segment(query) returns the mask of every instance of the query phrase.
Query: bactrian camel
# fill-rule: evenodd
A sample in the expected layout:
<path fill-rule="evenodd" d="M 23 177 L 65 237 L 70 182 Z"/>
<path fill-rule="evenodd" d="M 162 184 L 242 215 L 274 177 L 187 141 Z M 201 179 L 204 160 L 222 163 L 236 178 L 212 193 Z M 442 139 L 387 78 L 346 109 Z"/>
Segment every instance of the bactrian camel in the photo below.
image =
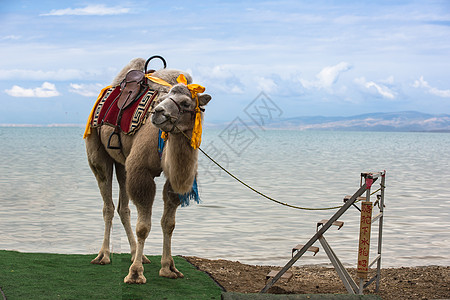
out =
<path fill-rule="evenodd" d="M 208 94 L 196 94 L 188 87 L 192 82 L 191 76 L 180 71 L 163 69 L 155 72 L 152 76 L 163 79 L 173 87 L 170 87 L 149 81 L 150 88 L 159 92 L 159 97 L 151 113 L 151 123 L 149 119 L 133 136 L 121 134 L 122 146 L 120 150 L 107 148 L 106 144 L 114 128 L 109 126 L 103 126 L 99 129 L 92 128 L 90 133 L 86 138 L 86 146 L 89 165 L 95 175 L 103 201 L 103 215 L 105 226 L 103 243 L 97 257 L 90 262 L 94 264 L 110 264 L 110 234 L 115 208 L 112 197 L 112 181 L 114 168 L 120 191 L 117 210 L 129 241 L 132 258 L 129 274 L 124 278 L 124 282 L 142 284 L 146 282 L 143 264 L 151 262 L 143 255 L 145 241 L 151 229 L 151 218 L 156 189 L 154 178 L 164 173 L 166 180 L 163 190 L 164 210 L 161 222 L 163 233 L 163 250 L 159 275 L 170 278 L 182 278 L 183 274 L 176 269 L 171 253 L 171 245 L 172 233 L 175 227 L 175 215 L 180 202 L 178 195 L 190 192 L 197 174 L 198 150 L 193 148 L 189 139 L 192 135 L 195 121 L 195 112 L 203 111 L 203 107 L 212 99 Z M 112 83 L 113 86 L 118 85 L 130 70 L 144 70 L 145 60 L 139 58 L 131 61 L 116 77 Z M 130 222 L 129 198 L 137 207 L 136 242 Z M 169 134 L 161 158 L 158 152 L 158 138 L 160 129 Z M 184 74 L 186 80 L 185 84 L 176 82 L 180 74 Z"/>

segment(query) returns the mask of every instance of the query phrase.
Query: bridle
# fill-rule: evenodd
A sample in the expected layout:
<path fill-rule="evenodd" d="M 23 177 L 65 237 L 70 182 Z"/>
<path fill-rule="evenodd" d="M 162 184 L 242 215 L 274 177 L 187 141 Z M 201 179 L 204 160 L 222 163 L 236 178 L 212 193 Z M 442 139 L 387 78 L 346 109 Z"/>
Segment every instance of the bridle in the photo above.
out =
<path fill-rule="evenodd" d="M 200 106 L 198 94 L 204 92 L 205 88 L 198 84 L 188 84 L 186 77 L 181 73 L 177 78 L 177 82 L 187 87 L 191 95 L 191 99 L 195 99 L 196 103 L 194 110 L 186 110 L 181 107 L 174 99 L 169 97 L 170 100 L 174 102 L 178 110 L 178 114 L 173 123 L 172 121 L 173 117 L 170 117 L 170 121 L 172 122 L 172 128 L 169 132 L 173 132 L 177 125 L 182 114 L 187 112 L 191 113 L 194 117 L 194 125 L 192 131 L 191 145 L 194 149 L 198 149 L 200 145 L 201 141 L 202 125 L 202 117 L 201 113 L 205 110 Z M 161 79 L 150 75 L 151 74 L 146 74 L 145 77 L 155 82 L 172 88 L 172 85 Z M 163 132 L 164 139 L 168 138 L 167 134 L 168 132 Z"/>
<path fill-rule="evenodd" d="M 172 133 L 175 129 L 178 129 L 178 123 L 181 117 L 184 113 L 189 113 L 191 114 L 191 118 L 195 118 L 196 110 L 194 109 L 190 110 L 182 108 L 172 97 L 167 98 L 172 101 L 174 103 L 178 110 L 178 112 L 176 116 L 169 116 L 170 120 L 171 124 L 172 122 L 172 127 L 168 133 Z M 204 113 L 205 109 L 201 107 L 199 107 L 200 111 Z M 150 113 L 154 114 L 154 110 Z"/>

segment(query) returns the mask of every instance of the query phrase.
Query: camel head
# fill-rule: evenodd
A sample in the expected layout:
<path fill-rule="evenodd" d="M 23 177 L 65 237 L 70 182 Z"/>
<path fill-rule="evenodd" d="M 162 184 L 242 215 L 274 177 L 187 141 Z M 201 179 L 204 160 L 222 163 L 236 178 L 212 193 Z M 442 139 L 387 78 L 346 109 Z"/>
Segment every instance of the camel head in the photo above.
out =
<path fill-rule="evenodd" d="M 211 99 L 211 96 L 207 94 L 193 94 L 186 84 L 178 83 L 171 88 L 168 94 L 162 97 L 159 104 L 154 108 L 151 120 L 153 125 L 165 132 L 178 134 L 180 131 L 185 132 L 194 128 L 195 119 L 197 111 L 200 111 L 203 115 L 204 107 Z M 197 106 L 197 97 L 198 99 L 198 109 Z"/>

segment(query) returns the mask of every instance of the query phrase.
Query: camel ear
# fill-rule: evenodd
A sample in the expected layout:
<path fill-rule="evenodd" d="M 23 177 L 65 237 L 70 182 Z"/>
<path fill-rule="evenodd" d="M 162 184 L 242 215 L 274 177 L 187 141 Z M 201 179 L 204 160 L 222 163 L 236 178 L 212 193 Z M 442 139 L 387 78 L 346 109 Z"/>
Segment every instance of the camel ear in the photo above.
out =
<path fill-rule="evenodd" d="M 204 106 L 213 98 L 209 95 L 207 94 L 203 94 L 198 96 L 199 102 L 199 106 Z"/>

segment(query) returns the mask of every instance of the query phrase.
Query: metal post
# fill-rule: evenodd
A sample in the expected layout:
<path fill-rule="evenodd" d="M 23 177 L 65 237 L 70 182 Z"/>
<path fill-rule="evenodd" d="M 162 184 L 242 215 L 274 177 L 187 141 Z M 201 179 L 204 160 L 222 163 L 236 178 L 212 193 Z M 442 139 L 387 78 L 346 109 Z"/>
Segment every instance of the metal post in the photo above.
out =
<path fill-rule="evenodd" d="M 328 222 L 323 225 L 321 229 L 317 231 L 314 235 L 297 253 L 276 275 L 272 278 L 260 292 L 261 293 L 267 292 L 270 287 L 278 281 L 281 277 L 288 269 L 294 265 L 294 264 L 307 250 L 310 247 L 331 227 L 333 223 L 341 217 L 346 211 L 366 190 L 366 184 L 363 184 L 355 193 L 328 221 Z M 374 183 L 377 180 L 378 176 L 375 175 L 373 179 Z"/>
<path fill-rule="evenodd" d="M 361 278 L 359 280 L 359 289 L 358 293 L 359 295 L 363 295 L 364 281 L 364 280 L 365 279 Z"/>
<path fill-rule="evenodd" d="M 327 255 L 332 263 L 340 278 L 349 293 L 350 294 L 354 294 L 359 291 L 358 290 L 358 286 L 351 277 L 338 258 L 326 240 L 324 236 L 320 236 L 322 237 L 319 237 L 319 241 L 324 249 Z"/>
<path fill-rule="evenodd" d="M 385 170 L 382 174 L 380 185 L 381 185 L 380 196 L 379 206 L 381 215 L 378 221 L 379 221 L 378 246 L 378 254 L 379 258 L 377 261 L 377 270 L 376 287 L 375 291 L 377 292 L 379 291 L 380 283 L 381 271 L 381 267 L 382 239 L 383 223 L 384 215 L 384 205 L 385 183 L 385 178 L 386 172 Z"/>

